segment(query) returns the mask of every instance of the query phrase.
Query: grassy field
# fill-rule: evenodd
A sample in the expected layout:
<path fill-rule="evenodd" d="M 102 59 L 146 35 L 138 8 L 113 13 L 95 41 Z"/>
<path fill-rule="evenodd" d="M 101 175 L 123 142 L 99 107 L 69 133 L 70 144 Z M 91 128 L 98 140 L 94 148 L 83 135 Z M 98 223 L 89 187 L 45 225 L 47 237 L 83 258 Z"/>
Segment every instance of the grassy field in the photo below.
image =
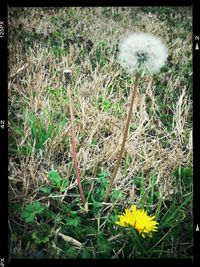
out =
<path fill-rule="evenodd" d="M 77 8 L 9 8 L 9 71 L 8 84 L 9 106 L 9 250 L 11 258 L 180 258 L 192 258 L 193 243 L 192 232 L 192 198 L 193 194 L 192 175 L 193 164 L 192 157 L 192 14 L 191 7 L 121 7 Z M 130 101 L 130 88 L 134 81 L 134 77 L 125 73 L 116 60 L 119 40 L 128 33 L 138 31 L 149 32 L 161 38 L 168 49 L 168 58 L 166 64 L 157 75 L 148 75 L 139 80 L 137 95 L 132 116 L 129 134 L 119 171 L 108 202 L 102 201 L 119 151 L 124 126 Z M 158 230 L 152 237 L 143 238 L 131 229 L 118 226 L 115 223 L 121 213 L 133 204 L 145 209 L 150 214 L 155 214 L 159 223 Z M 71 153 L 71 131 L 69 109 L 69 101 L 63 73 L 64 69 L 72 70 L 71 90 L 74 108 L 77 158 L 84 192 L 87 198 L 89 211 L 85 213 L 80 197 Z"/>

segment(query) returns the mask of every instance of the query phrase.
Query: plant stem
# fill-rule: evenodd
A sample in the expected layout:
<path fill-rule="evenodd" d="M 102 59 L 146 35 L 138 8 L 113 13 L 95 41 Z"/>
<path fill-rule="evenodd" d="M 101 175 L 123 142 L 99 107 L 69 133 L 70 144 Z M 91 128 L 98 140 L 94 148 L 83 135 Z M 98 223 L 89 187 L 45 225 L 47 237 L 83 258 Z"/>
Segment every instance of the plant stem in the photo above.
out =
<path fill-rule="evenodd" d="M 138 74 L 136 74 L 136 77 L 132 92 L 132 96 L 129 111 L 127 117 L 127 119 L 125 127 L 123 139 L 120 152 L 118 156 L 116 164 L 111 178 L 109 186 L 106 192 L 105 199 L 104 197 L 104 202 L 107 202 L 108 198 L 110 194 L 113 183 L 116 177 L 116 175 L 118 171 L 121 159 L 123 154 L 124 148 L 128 133 L 130 122 L 132 112 L 133 108 L 133 104 L 135 99 L 137 86 L 138 80 Z"/>
<path fill-rule="evenodd" d="M 81 178 L 79 173 L 77 161 L 76 148 L 75 138 L 74 121 L 73 106 L 72 101 L 70 88 L 68 88 L 69 107 L 70 111 L 71 127 L 71 132 L 72 136 L 71 138 L 72 154 L 73 160 L 75 171 L 77 178 L 78 187 L 81 198 L 83 205 L 85 205 L 86 201 L 86 199 L 84 195 L 81 182 Z M 67 77 L 66 80 L 67 82 Z"/>

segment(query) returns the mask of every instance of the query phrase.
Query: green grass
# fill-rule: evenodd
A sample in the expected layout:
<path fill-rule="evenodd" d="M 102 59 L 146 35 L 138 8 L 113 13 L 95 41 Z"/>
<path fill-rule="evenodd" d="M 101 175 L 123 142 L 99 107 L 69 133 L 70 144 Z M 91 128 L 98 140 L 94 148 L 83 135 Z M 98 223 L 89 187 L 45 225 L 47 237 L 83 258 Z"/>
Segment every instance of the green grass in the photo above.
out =
<path fill-rule="evenodd" d="M 124 7 L 70 8 L 9 8 L 9 162 L 9 249 L 11 258 L 77 258 L 81 259 L 118 258 L 192 258 L 193 254 L 192 224 L 193 174 L 192 149 L 192 24 L 191 7 Z M 150 32 L 160 37 L 168 48 L 169 55 L 166 64 L 157 75 L 141 77 L 138 86 L 138 91 L 134 106 L 125 152 L 108 202 L 103 201 L 120 147 L 123 129 L 129 104 L 131 87 L 135 77 L 127 75 L 121 68 L 116 60 L 119 39 L 128 32 L 132 30 Z M 132 205 L 136 205 L 150 215 L 154 215 L 159 223 L 157 231 L 152 236 L 144 238 L 134 229 L 121 227 L 115 224 L 120 214 Z M 71 151 L 71 132 L 68 95 L 67 90 L 72 90 L 77 158 L 84 192 L 88 203 L 88 210 L 82 205 L 78 189 Z M 72 70 L 71 86 L 66 86 L 63 72 L 64 68 Z"/>
<path fill-rule="evenodd" d="M 109 258 L 114 256 L 112 248 L 114 247 L 116 251 L 120 251 L 121 247 L 125 244 L 123 251 L 117 256 L 127 258 L 136 256 L 141 257 L 173 257 L 173 253 L 178 253 L 178 247 L 184 246 L 186 251 L 191 252 L 191 245 L 188 241 L 190 231 L 192 231 L 192 226 L 191 222 L 188 218 L 190 211 L 185 208 L 192 201 L 192 193 L 186 195 L 183 201 L 179 200 L 180 192 L 170 201 L 163 201 L 161 191 L 159 196 L 154 192 L 159 192 L 155 185 L 155 176 L 152 176 L 152 187 L 144 192 L 144 184 L 143 186 L 144 177 L 140 177 L 135 181 L 140 191 L 140 197 L 141 201 L 137 202 L 139 207 L 147 206 L 149 214 L 155 213 L 157 221 L 159 222 L 159 232 L 154 234 L 153 238 L 142 238 L 136 232 L 134 233 L 129 230 L 114 226 L 118 216 L 122 211 L 119 205 L 115 205 L 114 210 L 107 215 L 105 212 L 99 213 L 103 206 L 101 199 L 104 186 L 106 187 L 106 179 L 107 173 L 102 170 L 98 176 L 101 179 L 95 181 L 96 193 L 89 198 L 89 213 L 85 214 L 80 208 L 78 199 L 72 193 L 71 201 L 67 202 L 67 196 L 62 203 L 61 198 L 63 191 L 70 185 L 65 183 L 64 190 L 60 189 L 61 182 L 67 182 L 67 179 L 62 179 L 56 171 L 49 172 L 49 177 L 51 181 L 49 186 L 38 188 L 43 196 L 47 196 L 50 200 L 50 207 L 45 207 L 44 203 L 36 201 L 27 205 L 22 209 L 21 218 L 24 227 L 29 227 L 25 235 L 22 231 L 21 236 L 23 242 L 31 235 L 30 240 L 34 248 L 33 251 L 29 251 L 30 255 L 42 245 L 47 257 L 53 241 L 55 245 L 53 254 L 59 255 L 60 258 L 86 258 L 92 258 L 95 252 L 95 258 Z M 81 249 L 70 245 L 60 238 L 55 238 L 55 233 L 58 229 L 62 233 L 76 239 L 84 245 Z M 113 202 L 117 195 L 121 200 L 117 191 L 113 191 L 113 197 L 116 192 Z M 76 193 L 76 187 L 69 191 Z M 15 213 L 20 211 L 18 206 L 17 210 L 15 206 Z M 185 176 L 179 176 L 179 178 L 188 177 L 189 173 Z M 181 222 L 181 228 L 177 227 Z M 20 229 L 16 230 L 20 235 Z M 13 233 L 14 237 L 18 233 Z M 113 242 L 112 237 L 116 237 Z M 121 237 L 117 237 L 120 233 Z M 180 257 L 184 257 L 183 253 Z"/>

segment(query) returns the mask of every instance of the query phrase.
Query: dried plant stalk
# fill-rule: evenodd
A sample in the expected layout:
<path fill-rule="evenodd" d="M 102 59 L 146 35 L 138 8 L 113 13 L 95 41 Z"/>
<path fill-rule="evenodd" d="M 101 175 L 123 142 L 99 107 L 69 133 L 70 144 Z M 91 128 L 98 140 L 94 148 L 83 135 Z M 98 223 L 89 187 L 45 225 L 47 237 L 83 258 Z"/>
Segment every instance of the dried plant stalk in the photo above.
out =
<path fill-rule="evenodd" d="M 69 236 L 65 235 L 61 233 L 58 234 L 58 235 L 63 238 L 64 241 L 68 242 L 77 247 L 82 247 L 83 246 L 82 243 L 81 243 L 75 239 Z"/>
<path fill-rule="evenodd" d="M 71 129 L 71 138 L 72 154 L 75 171 L 77 179 L 78 187 L 81 198 L 83 205 L 87 204 L 86 203 L 86 199 L 85 196 L 83 192 L 81 181 L 81 177 L 80 176 L 77 162 L 76 147 L 75 138 L 74 121 L 73 107 L 71 95 L 70 86 L 68 88 L 69 107 L 70 111 Z M 66 83 L 68 82 L 69 78 L 69 72 L 65 72 Z"/>
<path fill-rule="evenodd" d="M 109 196 L 111 191 L 112 186 L 117 174 L 121 160 L 124 150 L 125 143 L 127 138 L 129 128 L 131 116 L 133 108 L 133 106 L 136 94 L 137 88 L 138 79 L 138 75 L 136 73 L 136 77 L 135 82 L 133 87 L 131 101 L 129 111 L 127 117 L 127 119 L 124 132 L 123 139 L 120 152 L 118 156 L 117 160 L 112 176 L 108 187 L 106 193 L 104 200 L 104 202 L 107 202 Z"/>

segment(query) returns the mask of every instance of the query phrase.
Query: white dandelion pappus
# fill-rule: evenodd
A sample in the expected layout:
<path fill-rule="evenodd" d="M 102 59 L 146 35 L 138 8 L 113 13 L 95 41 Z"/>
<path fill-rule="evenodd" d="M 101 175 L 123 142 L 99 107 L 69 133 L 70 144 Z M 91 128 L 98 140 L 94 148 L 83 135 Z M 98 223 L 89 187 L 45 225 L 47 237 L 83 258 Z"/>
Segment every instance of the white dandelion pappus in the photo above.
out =
<path fill-rule="evenodd" d="M 121 65 L 127 72 L 132 73 L 136 71 L 142 70 L 146 72 L 154 73 L 158 72 L 163 65 L 164 65 L 168 55 L 167 50 L 165 46 L 159 38 L 151 34 L 147 33 L 138 32 L 130 34 L 128 37 L 123 38 L 119 45 L 118 61 Z"/>

